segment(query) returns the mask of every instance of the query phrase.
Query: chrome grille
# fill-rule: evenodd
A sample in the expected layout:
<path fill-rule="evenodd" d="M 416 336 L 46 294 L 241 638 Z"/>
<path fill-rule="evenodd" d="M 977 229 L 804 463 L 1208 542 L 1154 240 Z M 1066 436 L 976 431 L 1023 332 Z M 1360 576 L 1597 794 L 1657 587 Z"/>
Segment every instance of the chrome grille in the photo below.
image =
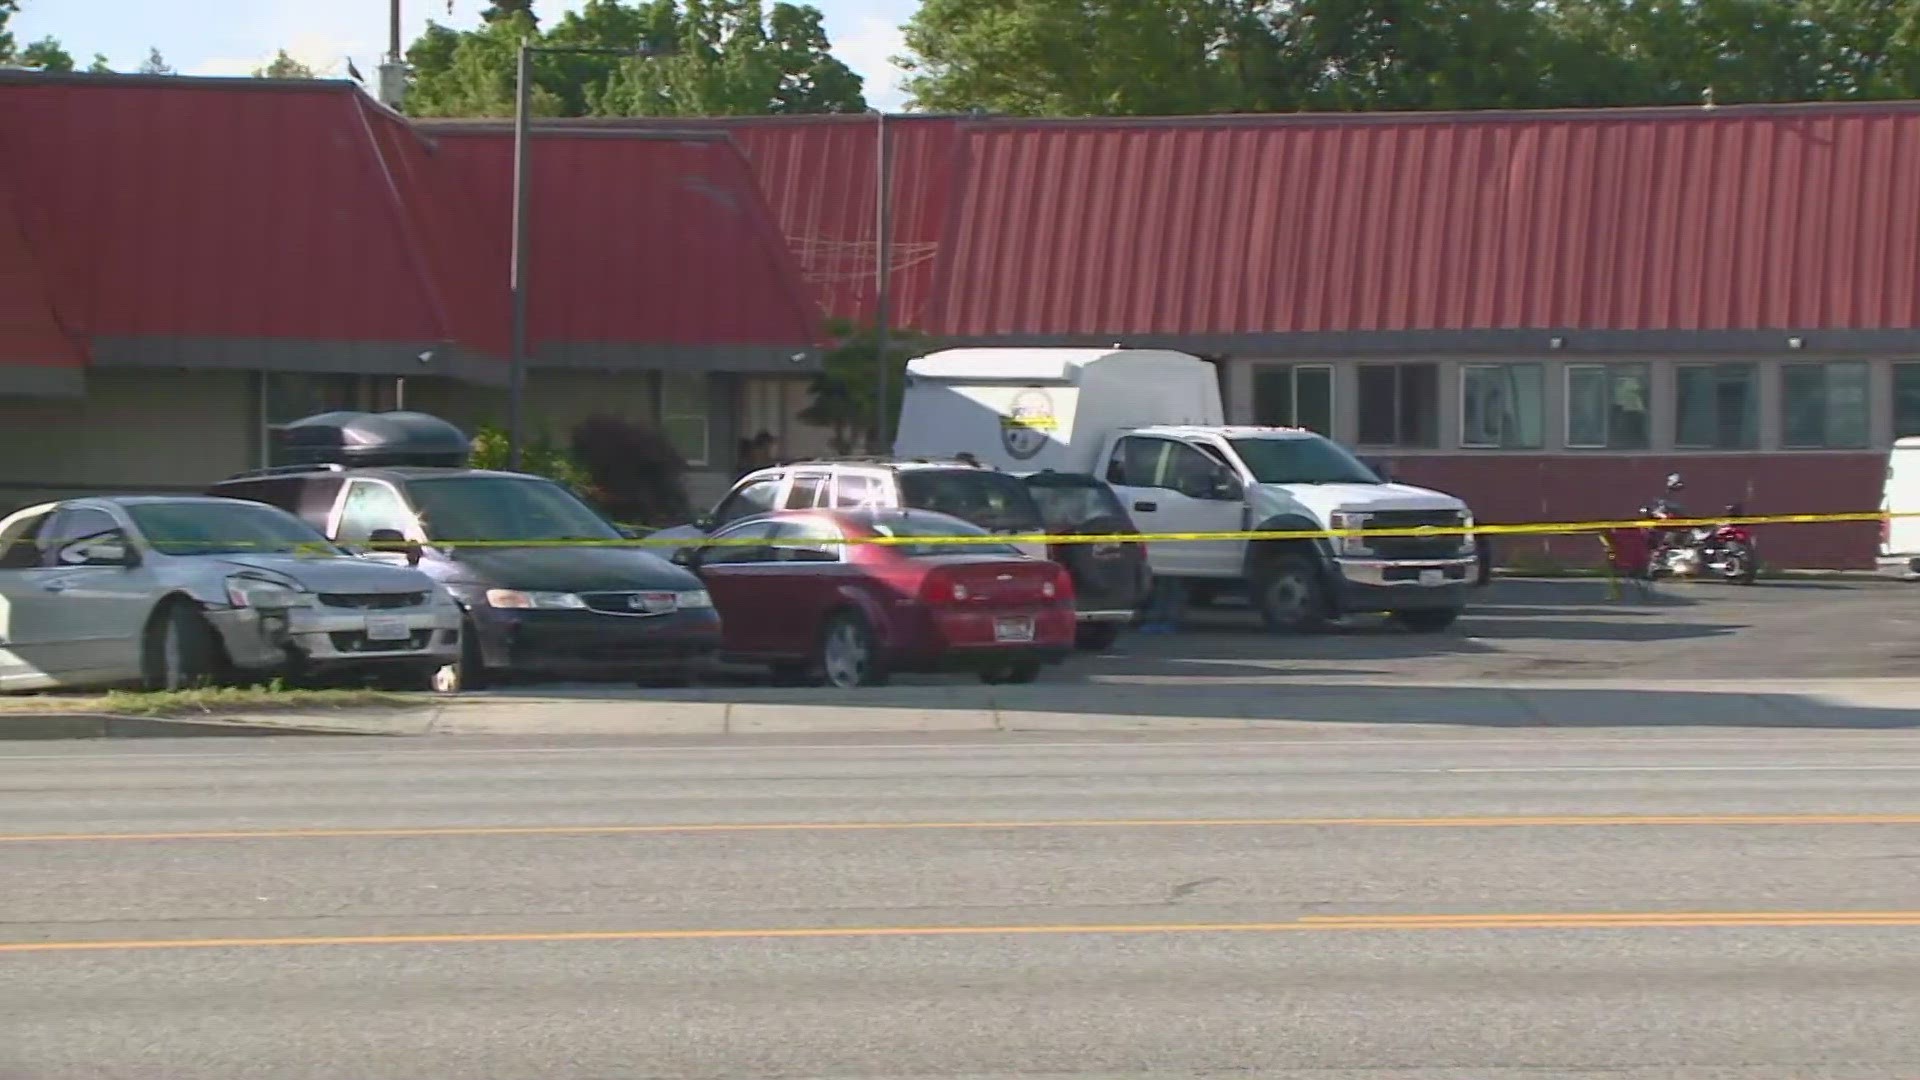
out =
<path fill-rule="evenodd" d="M 1387 559 L 1442 559 L 1459 557 L 1466 540 L 1459 532 L 1431 537 L 1399 536 L 1368 537 L 1365 541 L 1377 557 Z M 1369 513 L 1365 529 L 1403 529 L 1429 527 L 1458 529 L 1463 521 L 1461 513 L 1453 510 L 1420 510 L 1416 511 L 1382 511 Z"/>
<path fill-rule="evenodd" d="M 600 592 L 579 594 L 588 608 L 596 612 L 629 616 L 651 616 L 669 614 L 677 609 L 677 595 L 673 592 L 661 590 L 637 592 Z"/>
<path fill-rule="evenodd" d="M 408 608 L 425 604 L 429 595 L 424 592 L 408 592 L 404 593 L 320 593 L 317 598 L 321 604 L 328 607 L 367 610 Z"/>

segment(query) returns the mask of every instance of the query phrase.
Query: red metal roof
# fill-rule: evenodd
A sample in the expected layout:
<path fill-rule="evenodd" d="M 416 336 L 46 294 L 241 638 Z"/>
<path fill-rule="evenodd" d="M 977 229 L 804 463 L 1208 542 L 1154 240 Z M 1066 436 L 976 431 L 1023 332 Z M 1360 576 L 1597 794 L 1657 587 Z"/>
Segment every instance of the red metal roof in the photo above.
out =
<path fill-rule="evenodd" d="M 939 251 L 940 268 L 927 329 L 957 337 L 1150 334 L 1212 336 L 1563 328 L 1617 331 L 1869 330 L 1920 326 L 1920 107 L 1896 104 L 1377 117 L 1274 117 L 1132 122 L 996 122 L 966 126 L 959 197 Z"/>
<path fill-rule="evenodd" d="M 818 312 L 800 284 L 797 270 L 740 151 L 725 135 L 709 132 L 665 136 L 640 132 L 547 130 L 533 139 L 530 187 L 530 334 L 537 344 L 580 343 L 795 348 L 815 341 Z M 499 238 L 487 251 L 489 277 L 507 280 L 512 186 L 512 140 L 505 132 L 481 127 L 435 128 L 440 157 L 457 177 L 471 218 L 481 236 Z"/>

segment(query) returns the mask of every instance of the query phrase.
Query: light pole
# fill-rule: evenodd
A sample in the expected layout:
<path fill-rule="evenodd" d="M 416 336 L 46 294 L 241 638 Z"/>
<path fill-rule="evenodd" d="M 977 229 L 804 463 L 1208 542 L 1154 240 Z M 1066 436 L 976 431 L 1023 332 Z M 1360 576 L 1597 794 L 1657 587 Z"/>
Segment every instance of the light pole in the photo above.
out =
<path fill-rule="evenodd" d="M 524 440 L 523 421 L 524 376 L 529 354 L 528 289 L 530 118 L 533 82 L 531 65 L 534 55 L 597 55 L 642 58 L 657 54 L 655 49 L 646 43 L 631 49 L 561 45 L 536 46 L 524 38 L 518 47 L 515 82 L 514 142 L 511 267 L 510 276 L 512 334 L 508 392 L 508 468 L 516 471 L 521 465 Z"/>
<path fill-rule="evenodd" d="M 876 383 L 875 428 L 877 445 L 871 448 L 874 453 L 883 454 L 890 452 L 888 395 L 890 388 L 890 308 L 891 146 L 886 112 L 877 111 L 876 233 L 876 261 L 875 266 L 876 294 L 875 313 Z"/>

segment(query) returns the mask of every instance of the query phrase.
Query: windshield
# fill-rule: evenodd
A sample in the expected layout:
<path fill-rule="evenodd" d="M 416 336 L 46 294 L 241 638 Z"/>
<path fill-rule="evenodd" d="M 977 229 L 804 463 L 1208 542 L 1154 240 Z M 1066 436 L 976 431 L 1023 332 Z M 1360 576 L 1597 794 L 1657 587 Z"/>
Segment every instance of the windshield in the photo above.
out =
<path fill-rule="evenodd" d="M 946 518 L 900 514 L 871 522 L 870 526 L 875 535 L 885 537 L 985 537 L 991 535 L 983 529 L 967 522 Z M 1020 557 L 1021 551 L 1009 544 L 991 541 L 976 543 L 949 541 L 923 544 L 904 543 L 887 545 L 888 549 L 907 557 L 923 557 L 945 555 L 986 555 Z"/>
<path fill-rule="evenodd" d="M 1107 518 L 1122 522 L 1129 520 L 1124 508 L 1111 488 L 1091 477 L 1054 474 L 1040 474 L 1026 477 L 1026 483 L 1049 531 L 1075 529 L 1097 519 Z"/>
<path fill-rule="evenodd" d="M 252 554 L 280 554 L 343 555 L 324 536 L 290 513 L 262 504 L 237 502 L 230 505 L 205 502 L 131 504 L 125 509 L 152 549 L 169 556 Z"/>
<path fill-rule="evenodd" d="M 1344 448 L 1325 438 L 1316 436 L 1304 438 L 1246 438 L 1228 440 L 1258 482 L 1266 484 L 1362 484 L 1377 485 L 1385 482 Z"/>
<path fill-rule="evenodd" d="M 469 475 L 410 479 L 408 488 L 428 538 L 434 542 L 504 541 L 617 540 L 622 537 L 607 521 L 557 483 L 529 477 Z"/>
<path fill-rule="evenodd" d="M 1007 474 L 979 469 L 917 469 L 900 471 L 898 478 L 902 501 L 908 507 L 948 514 L 991 530 L 1025 532 L 1039 532 L 1043 529 L 1039 511 L 1025 484 L 1017 478 Z"/>

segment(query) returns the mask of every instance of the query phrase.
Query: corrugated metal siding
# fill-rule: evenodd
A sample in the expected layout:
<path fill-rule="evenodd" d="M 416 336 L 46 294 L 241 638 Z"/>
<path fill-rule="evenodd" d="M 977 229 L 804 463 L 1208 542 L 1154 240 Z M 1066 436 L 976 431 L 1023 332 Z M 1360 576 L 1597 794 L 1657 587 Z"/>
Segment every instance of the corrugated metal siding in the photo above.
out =
<path fill-rule="evenodd" d="M 0 365 L 59 368 L 78 368 L 84 357 L 74 341 L 62 330 L 51 302 L 50 292 L 20 223 L 4 156 L 0 156 Z"/>
<path fill-rule="evenodd" d="M 51 80 L 0 85 L 0 127 L 19 186 L 24 224 L 66 324 L 83 335 L 172 335 L 318 339 L 431 340 L 454 336 L 440 314 L 428 272 L 406 240 L 405 216 L 362 121 L 360 98 L 345 84 L 315 83 L 311 91 L 272 87 L 244 93 L 230 86 L 184 81 L 176 88 Z"/>
<path fill-rule="evenodd" d="M 1386 118 L 1275 117 L 1123 123 L 968 123 L 961 138 L 959 195 L 943 241 L 928 329 L 952 335 L 1142 333 L 1201 335 L 1530 328 L 1681 330 L 1910 328 L 1920 320 L 1920 111 L 1901 105 Z"/>
<path fill-rule="evenodd" d="M 675 138 L 547 134 L 534 138 L 529 212 L 531 276 L 530 334 L 535 344 L 595 342 L 693 346 L 764 345 L 799 348 L 815 341 L 817 314 L 798 284 L 797 272 L 737 147 L 721 136 Z M 510 247 L 512 140 L 497 132 L 443 130 L 438 137 L 440 159 L 459 174 L 477 229 L 503 241 L 488 248 L 492 276 L 505 282 Z"/>

